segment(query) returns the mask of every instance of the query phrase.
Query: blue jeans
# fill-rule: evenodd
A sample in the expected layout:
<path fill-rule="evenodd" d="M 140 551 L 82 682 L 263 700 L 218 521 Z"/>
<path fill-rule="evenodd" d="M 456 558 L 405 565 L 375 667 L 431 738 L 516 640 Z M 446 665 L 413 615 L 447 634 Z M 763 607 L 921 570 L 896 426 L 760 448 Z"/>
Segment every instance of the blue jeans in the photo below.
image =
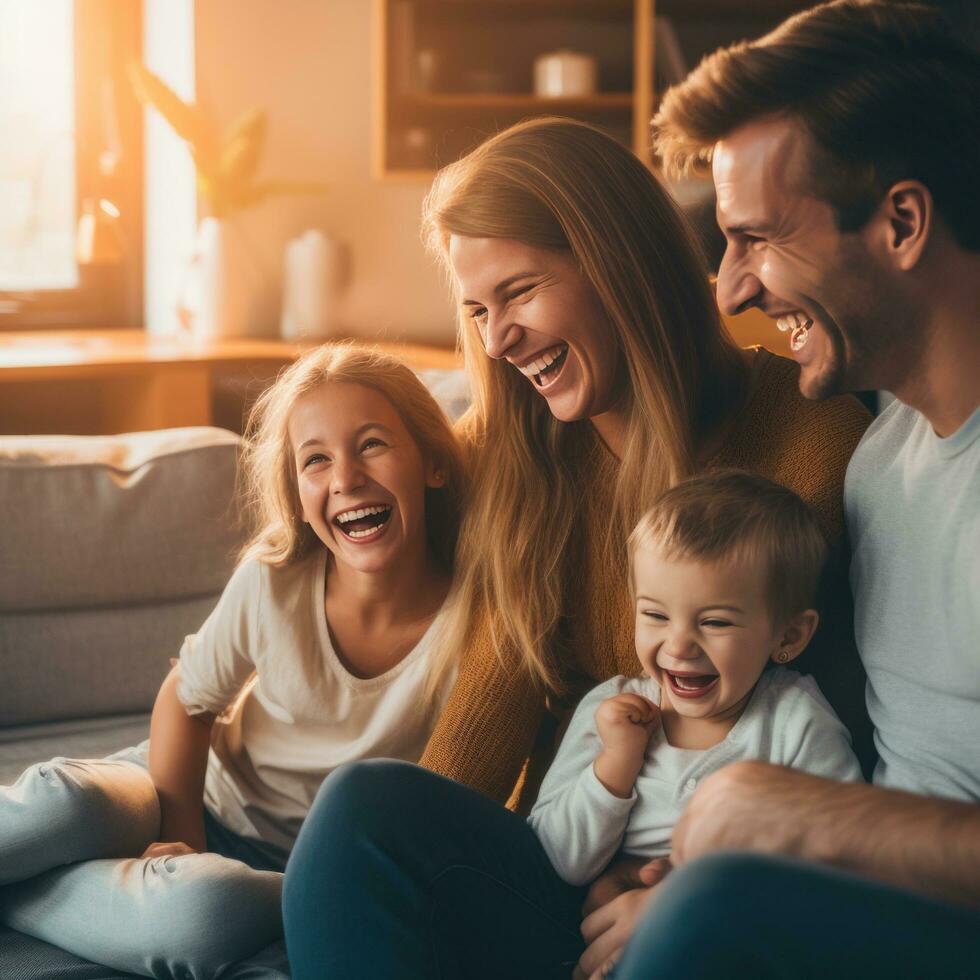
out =
<path fill-rule="evenodd" d="M 447 980 L 451 978 L 567 978 L 584 947 L 578 931 L 584 890 L 566 885 L 557 877 L 527 823 L 474 791 L 409 764 L 375 760 L 340 768 L 325 781 L 286 866 L 283 921 L 294 980 L 339 976 L 356 980 Z M 780 859 L 737 854 L 709 857 L 669 876 L 615 971 L 616 980 L 739 978 L 954 978 L 979 975 L 980 915 L 829 869 Z"/>
<path fill-rule="evenodd" d="M 457 977 L 519 980 L 568 978 L 584 947 L 579 928 L 584 889 L 569 886 L 556 875 L 537 839 L 523 819 L 471 789 L 407 763 L 373 760 L 341 767 L 327 778 L 306 820 L 287 865 L 283 901 L 287 951 L 294 980 L 320 980 L 325 977 L 372 980 L 446 980 Z"/>
<path fill-rule="evenodd" d="M 862 978 L 966 980 L 980 976 L 980 912 L 955 907 L 833 869 L 781 858 L 735 853 L 709 856 L 671 875 L 655 897 L 614 973 L 615 980 L 737 980 L 791 980 Z"/>
<path fill-rule="evenodd" d="M 0 787 L 0 923 L 89 960 L 134 975 L 201 980 L 215 976 L 249 975 L 246 963 L 236 975 L 234 964 L 269 947 L 252 965 L 268 978 L 289 977 L 282 949 L 280 903 L 283 864 L 257 843 L 238 836 L 205 811 L 208 853 L 144 859 L 138 856 L 159 835 L 159 803 L 148 770 L 146 742 L 102 760 L 56 759 L 28 768 L 13 786 Z"/>

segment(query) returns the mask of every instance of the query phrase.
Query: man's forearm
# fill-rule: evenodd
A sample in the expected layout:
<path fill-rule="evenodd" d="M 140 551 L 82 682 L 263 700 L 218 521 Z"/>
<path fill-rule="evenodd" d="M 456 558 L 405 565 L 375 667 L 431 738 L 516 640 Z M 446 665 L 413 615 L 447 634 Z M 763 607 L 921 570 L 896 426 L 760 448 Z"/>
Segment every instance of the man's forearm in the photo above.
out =
<path fill-rule="evenodd" d="M 883 880 L 895 885 L 958 903 L 980 908 L 980 806 L 956 801 L 942 800 L 860 784 L 833 784 L 825 805 L 815 800 L 816 811 L 824 810 L 813 823 L 804 856 Z"/>
<path fill-rule="evenodd" d="M 789 855 L 829 864 L 951 902 L 980 908 L 980 805 L 931 798 L 859 784 L 839 783 L 780 767 L 757 762 L 741 762 L 713 774 L 702 783 L 676 827 L 674 837 L 674 863 L 684 863 L 711 852 L 737 849 Z"/>

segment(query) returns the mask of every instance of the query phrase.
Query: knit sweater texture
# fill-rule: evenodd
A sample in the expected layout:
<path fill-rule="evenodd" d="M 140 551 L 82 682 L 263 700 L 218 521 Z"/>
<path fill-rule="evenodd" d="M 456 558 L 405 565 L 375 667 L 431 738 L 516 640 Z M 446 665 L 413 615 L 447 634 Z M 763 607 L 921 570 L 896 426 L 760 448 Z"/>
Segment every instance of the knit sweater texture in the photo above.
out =
<path fill-rule="evenodd" d="M 459 677 L 419 764 L 516 807 L 520 780 L 529 758 L 527 786 L 520 796 L 520 809 L 527 809 L 554 749 L 556 723 L 546 717 L 568 715 L 584 691 L 616 675 L 637 676 L 642 672 L 633 645 L 633 614 L 627 586 L 627 568 L 603 565 L 601 542 L 608 525 L 618 462 L 598 437 L 581 463 L 582 490 L 586 503 L 579 545 L 583 568 L 566 583 L 566 625 L 562 674 L 570 695 L 550 699 L 523 671 L 504 668 L 489 638 L 477 631 L 461 659 Z M 731 466 L 757 472 L 795 491 L 816 510 L 829 539 L 837 544 L 828 567 L 820 603 L 822 622 L 810 649 L 796 662 L 802 672 L 812 672 L 843 721 L 856 733 L 856 749 L 860 758 L 866 720 L 863 705 L 863 675 L 855 648 L 843 536 L 842 487 L 847 464 L 871 417 L 864 407 L 850 396 L 808 402 L 798 391 L 798 365 L 760 348 L 755 353 L 749 398 L 723 446 L 706 465 L 707 470 Z"/>

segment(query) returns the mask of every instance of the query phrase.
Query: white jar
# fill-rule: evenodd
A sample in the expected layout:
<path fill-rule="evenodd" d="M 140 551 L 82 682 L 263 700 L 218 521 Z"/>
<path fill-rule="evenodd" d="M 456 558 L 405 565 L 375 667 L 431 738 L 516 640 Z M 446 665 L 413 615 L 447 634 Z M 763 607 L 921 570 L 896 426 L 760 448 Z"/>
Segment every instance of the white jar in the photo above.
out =
<path fill-rule="evenodd" d="M 346 254 L 343 246 L 320 231 L 312 229 L 287 244 L 284 252 L 281 333 L 285 340 L 314 339 L 327 339 L 340 333 L 339 317 L 341 293 L 345 278 Z"/>
<path fill-rule="evenodd" d="M 535 95 L 548 98 L 575 97 L 587 96 L 595 93 L 597 85 L 597 62 L 593 56 L 566 50 L 540 55 L 534 62 L 534 87 Z"/>

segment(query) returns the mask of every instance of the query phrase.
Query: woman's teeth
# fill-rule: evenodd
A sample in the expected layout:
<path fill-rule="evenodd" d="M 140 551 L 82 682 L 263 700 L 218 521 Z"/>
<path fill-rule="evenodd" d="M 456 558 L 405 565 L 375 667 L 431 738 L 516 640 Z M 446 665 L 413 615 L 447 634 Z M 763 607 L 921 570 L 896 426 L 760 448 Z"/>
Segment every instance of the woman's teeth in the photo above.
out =
<path fill-rule="evenodd" d="M 801 350 L 806 344 L 809 338 L 809 331 L 813 324 L 812 319 L 801 313 L 792 313 L 777 318 L 777 328 L 782 332 L 790 332 L 790 347 L 795 352 Z"/>
<path fill-rule="evenodd" d="M 560 344 L 544 352 L 529 364 L 519 367 L 519 371 L 534 382 L 539 387 L 543 387 L 548 381 L 552 380 L 551 375 L 555 375 L 563 363 L 568 349 L 567 345 Z"/>

